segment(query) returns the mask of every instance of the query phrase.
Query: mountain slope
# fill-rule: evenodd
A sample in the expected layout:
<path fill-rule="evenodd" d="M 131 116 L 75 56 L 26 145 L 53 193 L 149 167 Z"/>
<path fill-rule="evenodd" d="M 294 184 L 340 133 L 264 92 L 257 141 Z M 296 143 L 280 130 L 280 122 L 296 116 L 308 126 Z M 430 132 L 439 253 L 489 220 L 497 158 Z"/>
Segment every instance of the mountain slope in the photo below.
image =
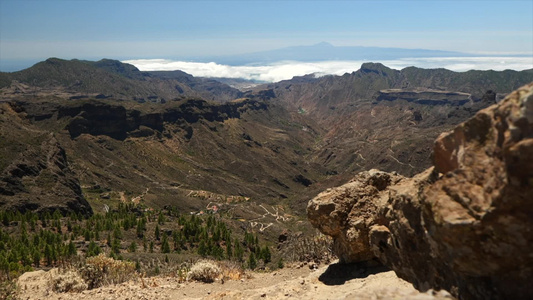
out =
<path fill-rule="evenodd" d="M 377 167 L 387 171 L 396 171 L 406 175 L 412 175 L 428 167 L 430 163 L 432 142 L 439 134 L 473 115 L 476 111 L 493 103 L 499 98 L 516 88 L 533 80 L 533 70 L 518 71 L 471 71 L 460 73 L 442 69 L 428 70 L 411 67 L 400 71 L 391 69 L 379 63 L 364 63 L 358 71 L 340 76 L 328 76 L 317 78 L 306 76 L 258 87 L 253 92 L 257 95 L 269 91 L 273 100 L 284 103 L 293 111 L 297 111 L 321 125 L 326 133 L 322 138 L 311 161 L 322 165 L 334 174 L 352 173 Z M 383 97 L 383 94 L 395 88 L 396 97 Z M 459 96 L 464 98 L 460 102 L 447 101 Z M 402 98 L 401 94 L 412 94 L 413 99 Z"/>
<path fill-rule="evenodd" d="M 104 59 L 96 62 L 75 60 L 68 61 L 55 58 L 51 58 L 43 62 L 38 63 L 30 68 L 15 73 L 0 73 L 0 88 L 3 92 L 4 97 L 11 96 L 21 89 L 20 84 L 33 88 L 28 92 L 76 98 L 99 95 L 118 99 L 142 101 L 164 101 L 180 97 L 197 97 L 222 102 L 232 100 L 241 97 L 241 92 L 217 81 L 195 78 L 183 72 L 182 76 L 164 75 L 165 71 L 156 76 L 146 72 L 141 72 L 134 66 L 114 60 Z"/>
<path fill-rule="evenodd" d="M 493 103 L 512 86 L 527 80 L 532 81 L 531 71 L 478 72 L 457 73 L 444 70 L 425 70 L 412 68 L 396 71 L 379 64 L 366 63 L 356 72 L 342 76 L 305 76 L 265 86 L 247 94 L 243 99 L 217 104 L 194 97 L 163 98 L 182 87 L 183 94 L 199 95 L 203 90 L 219 100 L 230 97 L 232 89 L 224 85 L 212 85 L 209 80 L 195 78 L 183 72 L 141 72 L 132 66 L 109 60 L 95 62 L 67 61 L 51 59 L 22 72 L 0 74 L 14 80 L 11 86 L 2 89 L 5 111 L 18 122 L 4 121 L 2 139 L 12 133 L 22 137 L 15 148 L 6 146 L 1 149 L 0 172 L 4 178 L 11 178 L 20 155 L 39 167 L 46 154 L 42 145 L 48 135 L 52 135 L 64 153 L 70 169 L 61 171 L 78 179 L 83 196 L 93 207 L 135 199 L 143 199 L 148 205 L 161 206 L 170 204 L 194 211 L 206 206 L 213 199 L 253 199 L 251 203 L 269 203 L 302 212 L 308 199 L 316 193 L 350 178 L 354 172 L 375 168 L 411 175 L 427 167 L 430 163 L 432 142 L 438 134 L 465 120 L 479 109 Z M 82 90 L 94 92 L 77 99 L 71 97 Z M 51 176 L 52 183 L 63 182 L 60 177 Z M 13 195 L 0 196 L 3 201 Z"/>
<path fill-rule="evenodd" d="M 69 211 L 75 211 L 84 214 L 92 214 L 92 209 L 82 193 L 79 181 L 68 160 L 64 149 L 60 144 L 53 133 L 33 126 L 27 119 L 22 116 L 7 103 L 0 103 L 0 207 L 16 209 L 23 212 L 28 210 L 35 211 L 51 211 L 58 209 L 65 213 Z"/>
<path fill-rule="evenodd" d="M 305 160 L 320 132 L 313 125 L 297 114 L 290 114 L 281 106 L 260 101 L 246 99 L 220 104 L 190 99 L 157 104 L 90 99 L 73 101 L 49 98 L 38 100 L 19 100 L 4 104 L 7 110 L 15 111 L 14 116 L 26 124 L 18 134 L 22 136 L 30 136 L 37 131 L 45 135 L 52 134 L 65 152 L 71 167 L 80 181 L 84 194 L 92 205 L 100 206 L 106 203 L 116 203 L 125 196 L 129 199 L 141 194 L 147 204 L 159 206 L 174 205 L 183 209 L 197 210 L 206 205 L 208 200 L 190 196 L 192 191 L 205 191 L 218 194 L 225 198 L 232 196 L 249 197 L 262 203 L 278 204 L 283 203 L 289 205 L 294 198 L 301 199 L 310 185 L 322 179 L 325 175 L 321 167 Z M 7 162 L 13 161 L 11 148 L 3 148 L 0 152 Z M 1 197 L 6 203 L 13 199 L 9 194 Z M 6 132 L 10 131 L 10 124 L 6 121 L 3 128 Z M 25 148 L 38 149 L 38 145 L 25 144 Z M 34 160 L 22 151 L 23 159 Z M 3 173 L 8 175 L 10 169 L 3 169 Z"/>

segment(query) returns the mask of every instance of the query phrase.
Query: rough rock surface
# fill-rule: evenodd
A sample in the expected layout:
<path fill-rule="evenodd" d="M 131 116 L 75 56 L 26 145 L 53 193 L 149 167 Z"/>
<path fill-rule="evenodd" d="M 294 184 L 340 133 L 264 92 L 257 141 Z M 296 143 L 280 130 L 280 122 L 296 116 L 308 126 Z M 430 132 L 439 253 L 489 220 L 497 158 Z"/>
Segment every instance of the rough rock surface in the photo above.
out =
<path fill-rule="evenodd" d="M 385 189 L 391 184 L 396 184 L 405 178 L 399 175 L 387 173 L 373 169 L 369 171 L 360 173 L 348 183 L 342 186 L 327 190 L 319 195 L 309 203 L 307 210 L 311 224 L 325 234 L 332 236 L 334 240 L 333 250 L 341 262 L 347 263 L 370 260 L 375 256 L 369 244 L 368 236 L 371 225 L 376 224 L 379 207 L 383 206 Z"/>
<path fill-rule="evenodd" d="M 431 105 L 462 105 L 473 100 L 470 94 L 466 93 L 434 90 L 430 89 L 387 89 L 378 91 L 377 101 L 384 100 L 390 101 L 401 100 L 405 100 L 409 102 Z"/>
<path fill-rule="evenodd" d="M 533 241 L 533 145 L 533 83 L 512 93 L 500 103 L 481 111 L 471 119 L 439 137 L 434 146 L 434 167 L 412 178 L 404 178 L 374 170 L 361 173 L 347 185 L 324 192 L 309 202 L 308 216 L 312 224 L 335 239 L 335 250 L 343 262 L 353 262 L 377 257 L 382 263 L 392 268 L 400 277 L 412 282 L 419 290 L 445 289 L 461 299 L 533 299 L 533 289 L 529 283 L 533 275 L 533 257 L 529 250 Z M 391 178 L 386 186 L 376 187 L 376 178 Z"/>
<path fill-rule="evenodd" d="M 64 213 L 71 211 L 87 214 L 93 214 L 92 209 L 84 197 L 78 180 L 69 166 L 65 151 L 51 134 L 49 140 L 45 140 L 38 148 L 31 148 L 20 153 L 19 158 L 11 163 L 0 175 L 0 207 L 22 211 L 53 211 L 58 209 Z M 49 198 L 53 194 L 54 201 L 45 201 L 40 199 Z"/>

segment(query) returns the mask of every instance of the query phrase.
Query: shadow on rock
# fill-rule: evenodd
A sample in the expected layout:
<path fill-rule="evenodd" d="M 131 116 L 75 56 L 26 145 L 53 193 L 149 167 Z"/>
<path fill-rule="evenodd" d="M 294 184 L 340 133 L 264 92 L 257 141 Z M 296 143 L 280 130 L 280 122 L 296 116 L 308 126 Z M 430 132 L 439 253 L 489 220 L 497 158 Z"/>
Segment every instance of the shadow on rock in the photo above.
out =
<path fill-rule="evenodd" d="M 390 271 L 389 268 L 376 261 L 369 261 L 365 262 L 362 262 L 346 264 L 337 263 L 335 264 L 331 264 L 324 273 L 320 275 L 318 279 L 323 283 L 327 285 L 341 285 L 348 281 L 352 279 L 360 278 L 364 278 L 370 275 Z"/>

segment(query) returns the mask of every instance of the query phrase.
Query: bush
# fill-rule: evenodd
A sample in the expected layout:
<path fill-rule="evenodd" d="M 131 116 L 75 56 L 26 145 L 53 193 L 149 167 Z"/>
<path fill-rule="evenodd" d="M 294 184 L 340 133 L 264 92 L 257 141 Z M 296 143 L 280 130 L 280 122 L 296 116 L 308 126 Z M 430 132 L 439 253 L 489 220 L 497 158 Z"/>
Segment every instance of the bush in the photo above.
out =
<path fill-rule="evenodd" d="M 88 286 L 80 275 L 76 271 L 70 270 L 66 270 L 64 274 L 59 274 L 51 279 L 52 289 L 57 292 L 80 292 L 86 290 Z"/>
<path fill-rule="evenodd" d="M 318 263 L 328 263 L 335 258 L 332 252 L 333 242 L 331 237 L 319 233 L 311 237 L 291 236 L 284 244 L 280 252 L 280 254 L 284 261 L 293 262 L 301 262 L 305 261 L 308 262 L 312 261 Z"/>
<path fill-rule="evenodd" d="M 187 279 L 192 280 L 200 281 L 208 283 L 212 282 L 220 276 L 221 272 L 220 267 L 214 261 L 206 260 L 201 260 L 194 264 L 188 274 Z"/>
<path fill-rule="evenodd" d="M 18 288 L 17 290 L 16 280 L 0 280 L 0 299 L 4 300 L 14 300 L 19 298 L 17 298 L 17 294 Z"/>
<path fill-rule="evenodd" d="M 235 262 L 231 261 L 220 261 L 219 265 L 222 271 L 221 270 L 222 279 L 227 280 L 239 280 L 245 277 L 245 271 L 240 263 Z"/>
<path fill-rule="evenodd" d="M 102 253 L 97 256 L 91 257 L 86 260 L 86 265 L 81 268 L 80 271 L 81 275 L 88 285 L 89 289 L 96 288 L 105 285 L 121 283 L 131 279 L 136 275 L 135 268 L 135 264 L 131 262 L 126 262 L 107 257 Z"/>

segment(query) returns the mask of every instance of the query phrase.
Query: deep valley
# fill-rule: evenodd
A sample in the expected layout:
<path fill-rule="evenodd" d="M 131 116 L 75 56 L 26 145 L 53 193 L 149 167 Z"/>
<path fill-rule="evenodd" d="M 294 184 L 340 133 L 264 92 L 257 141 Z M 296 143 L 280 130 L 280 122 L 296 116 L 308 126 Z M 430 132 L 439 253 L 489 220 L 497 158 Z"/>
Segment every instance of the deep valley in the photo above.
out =
<path fill-rule="evenodd" d="M 20 224 L 50 218 L 59 223 L 55 233 L 64 233 L 67 220 L 81 227 L 70 239 L 81 253 L 89 251 L 89 244 L 94 243 L 103 249 L 112 248 L 107 235 L 115 234 L 110 226 L 99 238 L 83 233 L 81 226 L 91 230 L 108 216 L 114 226 L 131 228 L 144 218 L 148 219 L 150 239 L 157 224 L 171 236 L 172 232 L 184 231 L 190 222 L 207 225 L 196 233 L 197 239 L 178 236 L 187 246 L 163 252 L 173 253 L 172 260 L 183 262 L 176 253 L 182 250 L 192 257 L 213 257 L 210 251 L 199 253 L 200 237 L 207 239 L 221 233 L 212 226 L 220 226 L 238 238 L 217 238 L 214 245 L 222 251 L 233 251 L 230 243 L 241 239 L 246 246 L 248 234 L 253 233 L 258 243 L 273 251 L 273 259 L 263 259 L 263 267 L 272 268 L 290 252 L 295 260 L 312 260 L 316 258 L 296 253 L 285 241 L 327 241 L 308 224 L 306 213 L 308 202 L 319 193 L 347 182 L 360 172 L 377 169 L 399 176 L 411 177 L 435 164 L 434 142 L 441 133 L 451 130 L 483 109 L 500 102 L 508 94 L 533 80 L 533 70 L 517 71 L 471 71 L 458 73 L 442 69 L 429 70 L 411 67 L 396 71 L 378 63 L 364 63 L 359 70 L 339 76 L 303 76 L 284 81 L 254 86 L 250 90 L 241 91 L 214 79 L 194 77 L 181 71 L 142 72 L 133 66 L 112 60 L 86 61 L 51 58 L 19 72 L 0 73 L 0 208 L 7 217 L 2 230 L 11 234 L 20 234 Z M 132 258 L 131 242 L 142 244 L 143 235 L 128 234 L 112 251 L 115 257 Z M 249 247 L 245 255 L 263 255 L 262 250 Z M 155 250 L 162 252 L 163 240 L 156 238 Z M 155 221 L 161 214 L 169 217 L 174 222 Z M 234 254 L 222 255 L 216 259 L 234 259 Z M 136 218 L 126 227 L 129 212 Z M 60 264 L 58 260 L 49 262 L 48 266 Z M 37 228 L 45 229 L 44 223 L 37 223 Z"/>

